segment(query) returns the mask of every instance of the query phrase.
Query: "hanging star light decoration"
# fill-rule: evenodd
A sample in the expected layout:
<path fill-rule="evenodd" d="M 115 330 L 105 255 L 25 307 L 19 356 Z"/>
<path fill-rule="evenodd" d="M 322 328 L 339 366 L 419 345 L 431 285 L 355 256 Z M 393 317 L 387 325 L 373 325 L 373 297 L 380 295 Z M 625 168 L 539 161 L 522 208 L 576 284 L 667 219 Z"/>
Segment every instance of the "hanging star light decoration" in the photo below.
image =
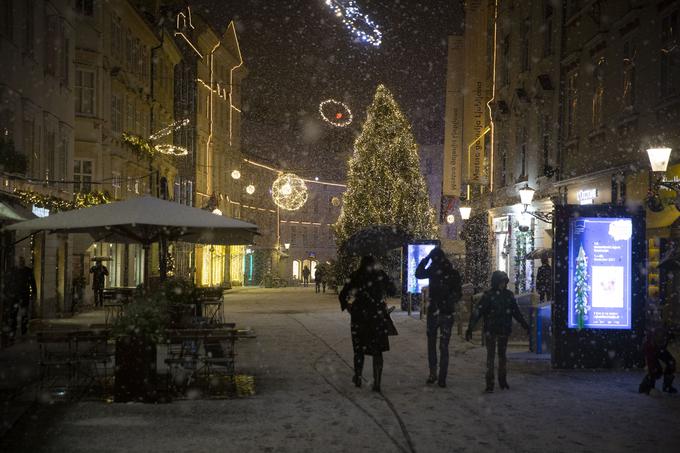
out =
<path fill-rule="evenodd" d="M 187 117 L 186 119 L 176 121 L 164 127 L 158 131 L 153 134 L 149 136 L 149 140 L 154 141 L 164 137 L 181 128 L 188 125 L 190 121 Z"/>
<path fill-rule="evenodd" d="M 337 17 L 339 17 L 347 29 L 361 41 L 365 42 L 377 47 L 381 45 L 382 33 L 377 25 L 370 19 L 368 15 L 362 13 L 354 0 L 325 0 L 325 3 Z"/>
<path fill-rule="evenodd" d="M 324 121 L 336 127 L 345 127 L 352 123 L 353 118 L 352 113 L 347 105 L 339 101 L 333 99 L 329 99 L 320 103 L 319 108 L 319 113 Z"/>
<path fill-rule="evenodd" d="M 271 190 L 274 203 L 282 209 L 292 211 L 300 209 L 306 203 L 308 195 L 308 190 L 304 181 L 299 177 L 292 173 L 283 173 L 273 182 Z"/>

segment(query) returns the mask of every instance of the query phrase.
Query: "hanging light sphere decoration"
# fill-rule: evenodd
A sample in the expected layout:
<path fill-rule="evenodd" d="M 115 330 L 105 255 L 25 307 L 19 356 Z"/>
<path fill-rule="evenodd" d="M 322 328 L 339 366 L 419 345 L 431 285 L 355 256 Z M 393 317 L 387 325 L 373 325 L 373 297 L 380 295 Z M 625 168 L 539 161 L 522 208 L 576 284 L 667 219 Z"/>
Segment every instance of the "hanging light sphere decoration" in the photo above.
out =
<path fill-rule="evenodd" d="M 308 195 L 308 190 L 304 181 L 296 175 L 291 173 L 286 173 L 281 175 L 272 183 L 272 197 L 275 204 L 283 209 L 292 211 L 300 209 L 306 203 Z"/>
<path fill-rule="evenodd" d="M 153 146 L 158 153 L 174 156 L 183 156 L 188 155 L 188 150 L 183 147 L 170 144 L 157 144 Z"/>
<path fill-rule="evenodd" d="M 329 124 L 336 127 L 345 127 L 352 123 L 353 117 L 351 112 L 347 105 L 339 101 L 329 99 L 320 103 L 319 108 L 319 112 L 323 120 Z"/>
<path fill-rule="evenodd" d="M 231 173 L 231 177 L 236 180 L 240 179 L 241 175 L 240 171 L 238 170 L 233 170 Z"/>
<path fill-rule="evenodd" d="M 252 195 L 255 191 L 255 186 L 251 184 L 245 188 L 246 193 L 250 195 Z"/>
<path fill-rule="evenodd" d="M 332 197 L 331 200 L 331 204 L 335 207 L 341 206 L 340 205 L 341 203 L 339 198 L 337 197 Z"/>

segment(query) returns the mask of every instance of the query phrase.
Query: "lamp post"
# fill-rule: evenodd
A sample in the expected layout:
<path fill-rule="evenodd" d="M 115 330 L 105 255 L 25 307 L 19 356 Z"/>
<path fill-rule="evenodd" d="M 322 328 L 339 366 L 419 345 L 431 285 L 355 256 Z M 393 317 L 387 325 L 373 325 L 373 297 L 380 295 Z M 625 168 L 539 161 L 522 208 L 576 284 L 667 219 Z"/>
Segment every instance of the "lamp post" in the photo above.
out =
<path fill-rule="evenodd" d="M 531 188 L 527 183 L 525 186 L 519 190 L 520 199 L 521 203 L 524 207 L 521 215 L 527 214 L 539 220 L 547 223 L 551 223 L 553 219 L 553 212 L 529 211 L 528 208 L 532 202 L 535 194 L 535 189 Z"/>

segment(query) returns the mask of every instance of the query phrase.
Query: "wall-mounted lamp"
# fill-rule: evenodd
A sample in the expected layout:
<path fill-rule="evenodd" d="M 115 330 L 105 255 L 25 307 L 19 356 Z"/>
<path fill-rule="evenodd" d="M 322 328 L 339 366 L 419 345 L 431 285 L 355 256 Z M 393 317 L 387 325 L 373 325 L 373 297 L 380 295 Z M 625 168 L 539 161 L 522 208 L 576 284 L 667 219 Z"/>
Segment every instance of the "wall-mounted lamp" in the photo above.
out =
<path fill-rule="evenodd" d="M 290 249 L 290 245 L 292 244 L 288 243 L 284 243 L 284 248 L 285 250 L 289 250 Z"/>
<path fill-rule="evenodd" d="M 520 199 L 521 203 L 524 207 L 522 214 L 527 214 L 537 219 L 547 223 L 551 223 L 553 219 L 553 212 L 529 211 L 528 208 L 532 201 L 536 190 L 527 185 L 529 184 L 525 184 L 525 186 L 519 190 Z"/>
<path fill-rule="evenodd" d="M 654 212 L 659 212 L 664 210 L 664 204 L 659 194 L 659 188 L 662 187 L 675 192 L 676 198 L 675 204 L 676 209 L 680 210 L 680 182 L 674 178 L 672 181 L 665 178 L 665 173 L 667 169 L 670 158 L 671 148 L 663 147 L 657 148 L 648 148 L 647 152 L 651 168 L 655 176 L 652 188 L 647 198 L 647 205 L 650 210 Z"/>
<path fill-rule="evenodd" d="M 470 217 L 472 208 L 469 206 L 463 205 L 459 207 L 459 211 L 462 219 L 467 221 Z"/>

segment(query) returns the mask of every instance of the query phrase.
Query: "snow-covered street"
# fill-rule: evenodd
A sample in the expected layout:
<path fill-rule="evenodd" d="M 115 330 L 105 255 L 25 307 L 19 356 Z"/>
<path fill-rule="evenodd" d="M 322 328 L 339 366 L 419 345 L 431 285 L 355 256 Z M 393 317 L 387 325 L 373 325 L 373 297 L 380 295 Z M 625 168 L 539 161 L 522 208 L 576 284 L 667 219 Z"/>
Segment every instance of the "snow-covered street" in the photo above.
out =
<path fill-rule="evenodd" d="M 156 405 L 88 402 L 43 406 L 33 415 L 25 416 L 0 443 L 2 452 L 198 452 L 202 451 L 239 452 L 297 452 L 384 451 L 388 452 L 499 451 L 646 451 L 675 452 L 680 444 L 680 397 L 655 392 L 650 397 L 636 393 L 643 371 L 551 370 L 546 360 L 535 360 L 523 350 L 513 349 L 510 354 L 509 375 L 510 391 L 483 394 L 483 349 L 455 335 L 447 389 L 426 385 L 427 370 L 424 322 L 400 312 L 392 314 L 400 334 L 391 338 L 391 351 L 386 354 L 382 396 L 371 391 L 369 378 L 359 390 L 351 383 L 352 361 L 348 314 L 340 312 L 335 294 L 315 294 L 313 287 L 301 288 L 231 290 L 225 297 L 225 319 L 254 329 L 258 337 L 238 343 L 237 371 L 256 376 L 256 396 L 225 400 L 188 400 Z M 370 358 L 363 375 L 370 377 Z"/>

